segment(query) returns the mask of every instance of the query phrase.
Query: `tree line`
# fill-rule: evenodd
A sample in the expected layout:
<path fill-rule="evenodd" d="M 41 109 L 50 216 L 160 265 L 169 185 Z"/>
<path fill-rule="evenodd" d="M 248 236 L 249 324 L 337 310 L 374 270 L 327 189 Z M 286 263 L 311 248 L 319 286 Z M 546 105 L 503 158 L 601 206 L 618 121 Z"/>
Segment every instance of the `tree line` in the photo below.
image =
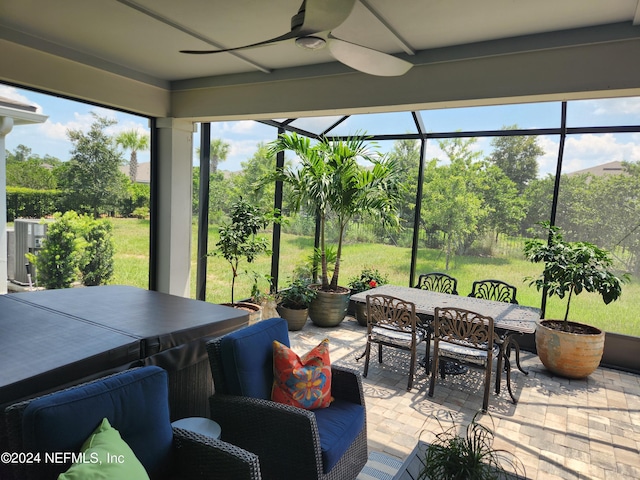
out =
<path fill-rule="evenodd" d="M 471 253 L 480 239 L 495 238 L 500 235 L 531 237 L 540 221 L 550 220 L 555 175 L 539 176 L 538 159 L 545 153 L 535 136 L 502 136 L 493 138 L 488 156 L 474 149 L 477 138 L 455 138 L 436 141 L 447 160 L 426 159 L 419 223 L 424 246 L 440 248 L 446 253 L 447 265 L 454 255 Z M 62 203 L 60 211 L 75 210 L 95 217 L 106 214 L 128 216 L 136 212 L 148 213 L 149 186 L 131 182 L 137 166 L 136 152 L 148 149 L 148 138 L 134 131 L 114 137 L 104 132 L 114 121 L 96 115 L 88 132 L 69 130 L 67 134 L 73 145 L 69 162 L 47 156 L 39 158 L 22 145 L 7 154 L 7 186 L 61 191 Z M 568 240 L 587 240 L 612 251 L 629 271 L 640 272 L 640 162 L 623 162 L 624 173 L 620 175 L 562 175 L 556 223 L 561 226 Z M 253 155 L 241 163 L 241 172 L 227 172 L 220 169 L 230 150 L 230 145 L 220 138 L 211 141 L 209 217 L 211 224 L 220 224 L 227 219 L 233 203 L 240 197 L 267 210 L 274 207 L 275 184 L 263 181 L 276 170 L 276 158 L 269 151 L 269 144 L 259 143 Z M 368 241 L 409 246 L 413 229 L 420 158 L 420 142 L 412 140 L 397 140 L 387 155 L 393 159 L 402 178 L 403 192 L 399 207 L 400 228 L 390 231 L 371 219 L 359 218 L 349 227 L 354 232 L 365 228 L 371 235 Z M 298 215 L 291 215 L 290 192 L 285 184 L 282 214 L 289 217 L 286 232 L 313 236 L 315 229 L 315 215 L 303 209 Z M 199 168 L 193 168 L 193 215 L 198 214 Z M 338 237 L 337 227 L 332 231 L 328 221 L 327 238 Z M 129 163 L 130 177 L 120 172 L 120 166 Z M 503 126 L 505 130 L 518 128 L 514 126 Z M 125 158 L 124 151 L 129 151 L 130 159 Z M 353 238 L 348 230 L 345 239 Z"/>
<path fill-rule="evenodd" d="M 497 240 L 499 235 L 530 238 L 540 232 L 540 223 L 550 219 L 555 178 L 553 174 L 539 175 L 539 158 L 545 153 L 536 136 L 500 136 L 491 141 L 492 150 L 486 155 L 474 149 L 477 138 L 455 138 L 436 141 L 447 160 L 426 159 L 419 225 L 424 246 L 440 248 L 445 252 L 447 266 L 454 255 L 474 253 L 480 240 Z M 640 203 L 640 162 L 623 162 L 623 174 L 595 176 L 590 174 L 562 174 L 556 223 L 562 227 L 568 240 L 590 241 L 612 251 L 624 269 L 640 273 Z M 211 169 L 210 221 L 215 224 L 225 218 L 231 203 L 241 195 L 265 209 L 273 208 L 273 185 L 259 181 L 275 170 L 275 157 L 269 155 L 269 145 L 259 144 L 253 156 L 243 163 L 241 172 L 220 172 L 218 166 L 228 155 L 229 145 L 218 138 L 212 141 L 212 157 L 216 160 Z M 396 230 L 384 229 L 380 223 L 363 217 L 349 227 L 356 231 L 364 228 L 373 235 L 368 241 L 409 246 L 413 229 L 420 158 L 420 141 L 397 140 L 388 154 L 395 162 L 403 179 L 403 194 L 399 207 L 401 228 Z M 312 236 L 315 231 L 315 216 L 304 210 L 289 220 L 285 229 L 290 233 Z M 194 174 L 194 214 L 198 210 L 197 197 L 199 177 L 197 170 Z M 283 213 L 286 217 L 292 210 L 285 184 Z M 329 230 L 329 238 L 337 236 L 338 232 Z M 502 129 L 518 129 L 517 124 Z"/>
<path fill-rule="evenodd" d="M 137 152 L 149 149 L 149 137 L 133 129 L 114 136 L 107 134 L 105 129 L 117 122 L 94 114 L 94 120 L 87 132 L 71 129 L 67 131 L 67 136 L 73 145 L 68 162 L 48 155 L 41 157 L 33 154 L 30 148 L 21 144 L 12 152 L 6 151 L 7 190 L 8 196 L 19 195 L 20 203 L 39 202 L 42 191 L 55 192 L 55 200 L 48 204 L 50 210 L 42 214 L 51 214 L 57 211 L 74 211 L 97 218 L 103 215 L 139 216 L 148 217 L 150 189 L 148 185 L 136 183 L 137 165 Z M 33 210 L 24 205 L 15 206 L 13 202 L 8 201 L 10 215 Z M 129 164 L 129 177 L 120 171 L 120 166 Z M 131 158 L 126 159 L 124 153 L 128 149 Z"/>

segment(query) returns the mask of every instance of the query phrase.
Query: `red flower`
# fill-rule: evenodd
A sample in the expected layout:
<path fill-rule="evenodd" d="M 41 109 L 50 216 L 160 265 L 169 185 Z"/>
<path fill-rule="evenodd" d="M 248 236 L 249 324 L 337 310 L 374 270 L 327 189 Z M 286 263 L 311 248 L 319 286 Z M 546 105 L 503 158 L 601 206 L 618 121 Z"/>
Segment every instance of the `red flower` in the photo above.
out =
<path fill-rule="evenodd" d="M 375 280 L 371 280 L 369 283 L 369 285 L 372 289 L 373 288 L 377 287 L 377 282 Z"/>

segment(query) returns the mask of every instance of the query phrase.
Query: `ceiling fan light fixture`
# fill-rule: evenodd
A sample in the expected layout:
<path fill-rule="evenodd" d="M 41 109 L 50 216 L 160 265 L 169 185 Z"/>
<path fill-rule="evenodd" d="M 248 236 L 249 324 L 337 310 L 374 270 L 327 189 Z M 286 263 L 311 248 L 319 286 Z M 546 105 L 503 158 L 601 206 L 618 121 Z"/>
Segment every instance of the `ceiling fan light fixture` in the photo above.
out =
<path fill-rule="evenodd" d="M 326 42 L 323 38 L 315 36 L 306 36 L 304 37 L 300 37 L 295 40 L 296 45 L 302 48 L 310 50 L 316 50 L 324 48 L 326 46 Z"/>

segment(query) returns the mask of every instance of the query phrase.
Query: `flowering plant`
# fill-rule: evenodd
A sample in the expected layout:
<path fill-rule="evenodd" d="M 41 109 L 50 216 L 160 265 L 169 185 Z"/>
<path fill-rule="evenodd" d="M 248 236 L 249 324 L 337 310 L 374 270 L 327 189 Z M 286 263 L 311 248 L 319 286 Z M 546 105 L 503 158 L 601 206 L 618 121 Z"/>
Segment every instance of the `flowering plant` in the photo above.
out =
<path fill-rule="evenodd" d="M 348 284 L 351 289 L 353 294 L 365 291 L 376 287 L 388 283 L 387 277 L 380 273 L 377 269 L 366 268 L 362 270 L 359 276 L 352 278 Z"/>

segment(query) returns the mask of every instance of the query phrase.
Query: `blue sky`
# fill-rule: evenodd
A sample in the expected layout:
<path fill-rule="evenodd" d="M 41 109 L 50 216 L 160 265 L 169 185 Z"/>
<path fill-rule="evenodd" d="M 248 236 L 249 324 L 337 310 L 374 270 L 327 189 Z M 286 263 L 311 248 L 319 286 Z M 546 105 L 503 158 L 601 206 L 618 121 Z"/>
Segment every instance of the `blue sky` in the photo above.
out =
<path fill-rule="evenodd" d="M 148 122 L 145 118 L 0 84 L 0 95 L 37 106 L 39 113 L 50 116 L 44 124 L 16 126 L 6 138 L 6 148 L 12 152 L 19 143 L 25 145 L 41 156 L 48 154 L 66 161 L 69 157 L 72 146 L 66 135 L 68 129 L 88 130 L 93 119 L 91 112 L 116 119 L 118 123 L 108 130 L 112 134 L 133 128 L 148 134 Z M 449 132 L 459 130 L 492 130 L 515 124 L 522 128 L 543 128 L 560 127 L 560 101 L 532 104 L 423 111 L 422 115 L 426 129 L 435 132 Z M 573 171 L 616 160 L 640 161 L 640 134 L 628 134 L 576 135 L 567 138 L 564 160 L 565 172 Z M 600 100 L 569 101 L 567 118 L 568 126 L 640 125 L 640 97 Z M 241 162 L 253 156 L 258 142 L 269 142 L 275 138 L 275 128 L 251 121 L 212 123 L 212 137 L 223 139 L 231 145 L 229 158 L 220 165 L 221 169 L 235 171 L 241 169 Z M 359 131 L 375 134 L 415 132 L 410 112 L 404 113 L 360 115 L 351 117 L 333 131 L 337 134 L 353 134 Z M 554 172 L 558 148 L 558 137 L 543 137 L 537 139 L 546 153 L 539 161 L 541 175 Z M 310 119 L 300 119 L 294 124 L 318 132 L 331 125 L 339 117 L 323 117 Z M 428 142 L 427 157 L 445 159 L 436 142 Z M 478 139 L 473 148 L 487 153 L 491 150 L 489 138 Z M 383 151 L 391 150 L 393 142 L 381 142 L 378 147 Z M 138 152 L 139 162 L 149 161 L 149 152 Z M 194 145 L 199 146 L 199 134 L 195 134 Z M 194 150 L 194 164 L 198 164 Z"/>

